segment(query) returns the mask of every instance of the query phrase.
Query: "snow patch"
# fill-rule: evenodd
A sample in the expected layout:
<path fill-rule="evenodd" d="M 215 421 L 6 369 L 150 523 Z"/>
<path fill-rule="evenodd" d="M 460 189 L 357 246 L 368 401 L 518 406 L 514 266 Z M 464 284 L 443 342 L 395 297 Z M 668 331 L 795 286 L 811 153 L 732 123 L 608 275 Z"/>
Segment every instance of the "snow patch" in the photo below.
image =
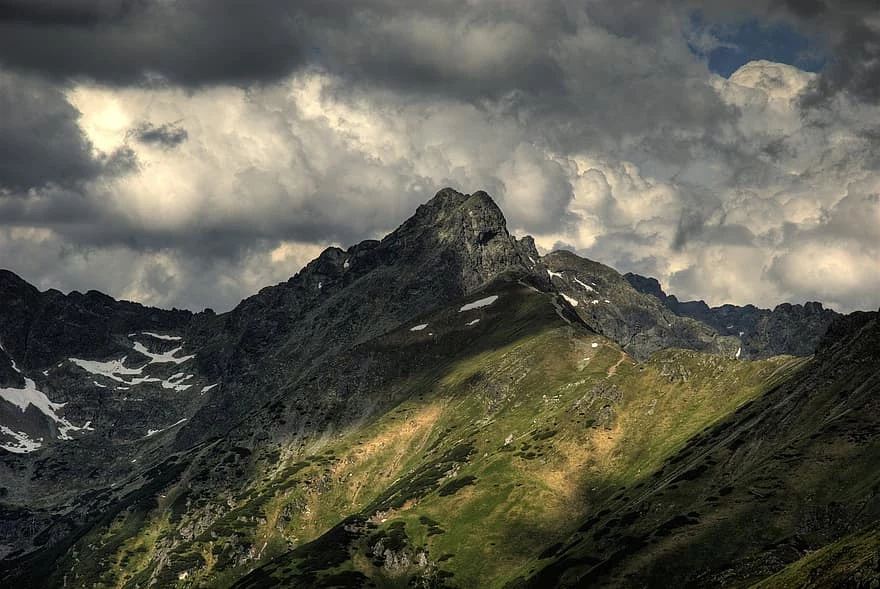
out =
<path fill-rule="evenodd" d="M 3 449 L 13 453 L 28 453 L 39 449 L 42 445 L 42 438 L 35 440 L 31 439 L 25 432 L 16 432 L 4 426 L 0 426 L 0 432 L 15 439 L 14 441 L 0 446 Z"/>
<path fill-rule="evenodd" d="M 412 332 L 425 330 L 428 326 L 428 324 L 420 324 L 410 328 L 411 333 Z"/>
<path fill-rule="evenodd" d="M 188 419 L 184 418 L 164 428 L 158 429 L 157 430 L 149 429 L 145 437 L 146 438 L 152 437 L 152 436 L 172 428 L 177 426 L 187 421 Z"/>
<path fill-rule="evenodd" d="M 584 288 L 589 292 L 594 292 L 595 290 L 594 288 L 585 283 L 581 281 L 576 277 L 575 276 L 574 280 L 577 284 L 581 285 Z"/>
<path fill-rule="evenodd" d="M 182 382 L 193 377 L 195 375 L 185 375 L 182 373 L 178 373 L 161 382 L 161 386 L 166 389 L 172 389 L 178 392 L 183 392 L 194 386 L 190 384 L 182 384 Z"/>
<path fill-rule="evenodd" d="M 555 277 L 562 278 L 563 278 L 563 274 L 554 272 L 548 269 L 547 272 L 549 276 L 551 279 Z"/>
<path fill-rule="evenodd" d="M 0 388 L 0 398 L 18 407 L 24 413 L 28 406 L 32 405 L 57 424 L 60 439 L 65 440 L 71 439 L 68 433 L 78 431 L 82 429 L 73 425 L 64 418 L 57 415 L 56 411 L 64 407 L 65 403 L 54 403 L 42 392 L 38 390 L 34 381 L 24 376 L 12 358 L 0 344 L 0 349 L 9 357 L 13 369 L 24 377 L 25 383 L 24 388 Z"/>
<path fill-rule="evenodd" d="M 736 353 L 735 358 L 738 359 L 741 357 L 742 349 L 743 348 L 739 347 Z"/>
<path fill-rule="evenodd" d="M 128 375 L 141 375 L 143 372 L 143 367 L 137 368 L 128 368 L 123 365 L 127 357 L 125 356 L 119 360 L 113 360 L 105 362 L 85 360 L 74 358 L 69 358 L 69 361 L 77 365 L 81 368 L 92 374 L 106 377 L 121 383 L 128 383 L 122 376 Z"/>
<path fill-rule="evenodd" d="M 204 386 L 201 390 L 201 394 L 208 392 L 218 386 L 219 386 L 220 383 L 215 383 L 215 384 Z"/>
<path fill-rule="evenodd" d="M 498 300 L 499 296 L 497 295 L 493 295 L 464 305 L 459 309 L 459 312 L 463 312 L 479 308 L 485 307 L 491 305 Z"/>
<path fill-rule="evenodd" d="M 152 337 L 156 339 L 168 341 L 178 341 L 182 340 L 182 337 L 178 336 L 167 335 L 150 332 L 140 332 L 144 335 Z"/>
<path fill-rule="evenodd" d="M 591 348 L 598 348 L 599 346 L 599 344 L 594 342 L 594 343 L 591 344 Z"/>
<path fill-rule="evenodd" d="M 350 263 L 349 260 L 345 260 L 345 261 L 342 268 L 347 269 L 350 267 Z"/>
<path fill-rule="evenodd" d="M 144 345 L 139 342 L 135 342 L 134 346 L 134 350 L 150 358 L 148 363 L 152 364 L 161 363 L 171 363 L 180 364 L 196 357 L 194 355 L 176 357 L 176 354 L 182 350 L 182 347 L 178 347 L 166 352 L 157 354 L 149 351 Z"/>
<path fill-rule="evenodd" d="M 147 383 L 161 383 L 162 388 L 184 391 L 193 386 L 181 384 L 185 380 L 194 377 L 180 372 L 173 375 L 166 380 L 144 374 L 144 369 L 150 364 L 171 363 L 180 364 L 194 358 L 194 355 L 177 357 L 175 356 L 183 347 L 178 347 L 168 352 L 158 354 L 150 352 L 141 342 L 135 342 L 134 349 L 149 358 L 147 364 L 137 368 L 132 368 L 124 366 L 127 356 L 117 360 L 112 360 L 104 362 L 74 358 L 69 358 L 70 361 L 91 374 L 104 377 L 126 386 L 117 386 L 115 390 L 128 390 L 132 386 Z M 96 386 L 106 388 L 103 384 L 93 381 Z"/>
<path fill-rule="evenodd" d="M 576 307 L 578 306 L 579 302 L 575 299 L 563 293 L 560 293 L 562 296 L 571 306 Z"/>
<path fill-rule="evenodd" d="M 480 320 L 479 318 L 478 318 L 471 321 L 466 324 L 468 326 L 472 326 L 477 324 Z"/>

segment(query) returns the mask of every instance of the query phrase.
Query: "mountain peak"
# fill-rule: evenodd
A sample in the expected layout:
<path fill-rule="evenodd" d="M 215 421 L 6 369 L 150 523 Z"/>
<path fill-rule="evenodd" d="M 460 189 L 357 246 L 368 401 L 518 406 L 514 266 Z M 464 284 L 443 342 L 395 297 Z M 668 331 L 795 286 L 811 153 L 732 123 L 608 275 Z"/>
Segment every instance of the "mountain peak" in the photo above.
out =
<path fill-rule="evenodd" d="M 445 230 L 453 230 L 453 236 L 462 237 L 456 230 L 463 226 L 477 232 L 476 237 L 478 241 L 485 241 L 498 234 L 507 234 L 506 220 L 500 208 L 488 194 L 481 190 L 471 194 L 462 193 L 450 188 L 443 188 L 431 200 L 417 208 L 416 213 L 400 228 L 431 227 L 438 229 L 441 233 Z"/>
<path fill-rule="evenodd" d="M 467 194 L 448 188 L 443 188 L 430 201 L 418 207 L 415 213 L 396 230 L 384 238 L 379 249 L 385 253 L 389 262 L 404 259 L 420 268 L 437 266 L 439 275 L 449 277 L 458 276 L 461 287 L 459 294 L 473 290 L 497 274 L 514 267 L 526 269 L 533 248 L 530 241 L 519 242 L 509 234 L 503 213 L 491 197 L 484 191 Z"/>

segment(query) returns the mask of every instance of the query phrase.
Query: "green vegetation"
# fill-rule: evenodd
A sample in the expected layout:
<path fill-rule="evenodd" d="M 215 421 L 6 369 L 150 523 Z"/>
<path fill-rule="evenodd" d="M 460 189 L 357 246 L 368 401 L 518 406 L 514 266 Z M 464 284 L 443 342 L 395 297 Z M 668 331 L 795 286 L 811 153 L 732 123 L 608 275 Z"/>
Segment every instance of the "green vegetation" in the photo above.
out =
<path fill-rule="evenodd" d="M 751 589 L 811 589 L 844 587 L 849 585 L 871 587 L 880 585 L 880 531 L 874 530 L 867 532 L 848 536 L 816 551 L 796 561 L 781 571 L 754 585 Z"/>
<path fill-rule="evenodd" d="M 753 416 L 761 399 L 800 372 L 808 360 L 781 357 L 748 363 L 690 351 L 666 350 L 640 365 L 603 337 L 563 323 L 546 296 L 515 285 L 503 293 L 504 306 L 487 308 L 476 328 L 466 330 L 456 309 L 426 319 L 436 334 L 429 344 L 411 344 L 403 331 L 377 344 L 377 354 L 392 348 L 415 368 L 383 388 L 400 392 L 390 410 L 335 436 L 275 448 L 271 456 L 221 444 L 225 466 L 243 468 L 247 476 L 215 490 L 193 484 L 213 462 L 210 453 L 195 461 L 178 481 L 168 485 L 152 511 L 126 513 L 78 543 L 78 560 L 70 563 L 69 581 L 101 587 L 134 587 L 158 578 L 162 585 L 253 588 L 274 586 L 359 587 L 461 587 L 551 586 L 572 581 L 569 564 L 598 579 L 636 551 L 662 545 L 654 560 L 636 561 L 658 579 L 693 545 L 679 540 L 685 534 L 703 534 L 710 523 L 718 539 L 737 531 L 725 528 L 723 517 L 743 518 L 743 496 L 780 493 L 779 481 L 754 477 L 747 482 L 717 474 L 725 460 L 744 460 L 742 416 Z M 796 586 L 814 563 L 832 558 L 816 553 L 778 574 L 779 586 Z M 718 541 L 722 554 L 740 545 Z M 780 518 L 760 520 L 772 529 Z M 762 517 L 765 511 L 751 511 L 747 517 Z"/>

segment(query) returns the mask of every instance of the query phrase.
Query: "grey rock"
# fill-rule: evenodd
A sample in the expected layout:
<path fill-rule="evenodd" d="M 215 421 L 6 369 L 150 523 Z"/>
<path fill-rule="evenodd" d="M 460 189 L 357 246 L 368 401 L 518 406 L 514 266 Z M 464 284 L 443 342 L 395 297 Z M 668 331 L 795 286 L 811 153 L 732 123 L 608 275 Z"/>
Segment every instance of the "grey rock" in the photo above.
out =
<path fill-rule="evenodd" d="M 721 334 L 740 337 L 742 344 L 742 358 L 763 358 L 778 355 L 808 356 L 814 353 L 831 323 L 841 315 L 832 310 L 823 308 L 822 303 L 808 302 L 802 305 L 784 303 L 777 306 L 772 310 L 759 308 L 752 305 L 740 306 L 728 304 L 717 307 L 710 307 L 703 301 L 680 302 L 674 295 L 667 295 L 656 279 L 629 273 L 624 276 L 634 288 L 657 299 L 670 310 L 678 315 L 695 319 L 712 327 Z"/>

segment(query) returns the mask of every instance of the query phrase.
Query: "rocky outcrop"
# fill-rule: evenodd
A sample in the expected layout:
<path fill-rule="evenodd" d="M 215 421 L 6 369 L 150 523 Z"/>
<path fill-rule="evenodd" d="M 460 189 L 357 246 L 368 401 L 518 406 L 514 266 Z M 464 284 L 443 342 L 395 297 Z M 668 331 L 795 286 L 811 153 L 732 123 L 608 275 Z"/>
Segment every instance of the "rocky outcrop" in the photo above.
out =
<path fill-rule="evenodd" d="M 721 335 L 740 337 L 742 344 L 741 356 L 745 358 L 761 358 L 785 354 L 799 356 L 807 356 L 813 354 L 831 323 L 840 315 L 832 310 L 823 308 L 822 303 L 808 302 L 802 305 L 786 303 L 780 304 L 772 310 L 759 308 L 752 305 L 740 306 L 728 304 L 711 308 L 703 301 L 680 301 L 673 295 L 667 295 L 656 279 L 629 273 L 623 277 L 637 290 L 654 297 L 675 314 L 694 319 L 712 327 Z"/>
<path fill-rule="evenodd" d="M 586 325 L 618 343 L 633 357 L 643 360 L 655 352 L 668 348 L 681 348 L 735 356 L 740 342 L 734 337 L 720 336 L 712 327 L 692 318 L 679 316 L 652 296 L 640 292 L 615 270 L 596 262 L 582 258 L 568 251 L 558 251 L 545 256 L 542 261 L 555 289 L 559 290 Z"/>
<path fill-rule="evenodd" d="M 201 372 L 218 377 L 225 385 L 187 425 L 179 441 L 182 447 L 228 430 L 242 420 L 241 404 L 258 408 L 283 389 L 289 391 L 323 374 L 325 363 L 339 353 L 373 339 L 434 308 L 453 302 L 508 271 L 529 278 L 529 256 L 538 256 L 530 237 L 519 242 L 509 234 L 502 211 L 484 191 L 466 195 L 448 188 L 417 209 L 414 215 L 381 241 L 366 241 L 345 250 L 330 247 L 287 282 L 264 289 L 224 316 L 197 316 L 187 336 L 198 347 Z"/>

